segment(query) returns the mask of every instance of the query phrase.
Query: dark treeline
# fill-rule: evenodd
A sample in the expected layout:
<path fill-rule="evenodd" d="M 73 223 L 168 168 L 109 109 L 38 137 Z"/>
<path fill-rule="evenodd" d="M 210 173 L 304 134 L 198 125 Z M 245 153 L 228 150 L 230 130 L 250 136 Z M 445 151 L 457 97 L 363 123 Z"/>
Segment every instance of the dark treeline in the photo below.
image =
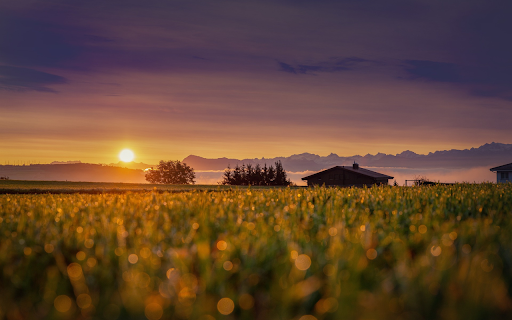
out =
<path fill-rule="evenodd" d="M 224 173 L 222 184 L 225 185 L 242 185 L 265 186 L 287 186 L 291 184 L 290 180 L 287 179 L 287 175 L 280 161 L 275 162 L 275 167 L 273 166 L 267 167 L 266 163 L 262 168 L 258 163 L 256 166 L 242 164 L 241 168 L 238 164 L 233 170 L 228 166 Z"/>

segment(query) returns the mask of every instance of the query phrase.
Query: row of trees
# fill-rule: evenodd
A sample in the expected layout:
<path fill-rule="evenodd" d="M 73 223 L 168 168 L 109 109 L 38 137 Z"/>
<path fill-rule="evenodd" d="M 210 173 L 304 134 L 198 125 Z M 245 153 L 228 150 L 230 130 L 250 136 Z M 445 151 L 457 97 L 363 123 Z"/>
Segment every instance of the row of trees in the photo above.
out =
<path fill-rule="evenodd" d="M 275 169 L 272 165 L 268 168 L 266 164 L 262 167 L 258 164 L 254 167 L 250 164 L 246 165 L 242 164 L 241 168 L 238 164 L 233 170 L 229 167 L 225 170 L 221 184 L 226 185 L 242 185 L 265 186 L 287 186 L 291 184 L 291 182 L 287 177 L 287 175 L 280 161 L 275 162 Z"/>

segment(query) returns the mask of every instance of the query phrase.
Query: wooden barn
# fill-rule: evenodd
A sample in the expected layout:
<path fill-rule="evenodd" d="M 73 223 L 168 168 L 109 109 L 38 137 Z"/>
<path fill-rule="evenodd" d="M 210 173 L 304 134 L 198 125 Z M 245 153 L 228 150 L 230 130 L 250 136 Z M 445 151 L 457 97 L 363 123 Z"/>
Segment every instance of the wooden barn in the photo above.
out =
<path fill-rule="evenodd" d="M 501 183 L 512 182 L 512 163 L 511 163 L 496 167 L 490 169 L 491 172 L 496 172 L 497 176 L 497 183 Z"/>
<path fill-rule="evenodd" d="M 394 177 L 386 175 L 366 169 L 360 168 L 358 164 L 356 162 L 351 166 L 336 166 L 332 168 L 324 170 L 309 176 L 302 178 L 302 180 L 307 181 L 308 186 L 320 185 L 331 186 L 337 186 L 348 187 L 352 186 L 359 187 L 377 185 L 388 185 L 388 180 L 394 178 Z"/>

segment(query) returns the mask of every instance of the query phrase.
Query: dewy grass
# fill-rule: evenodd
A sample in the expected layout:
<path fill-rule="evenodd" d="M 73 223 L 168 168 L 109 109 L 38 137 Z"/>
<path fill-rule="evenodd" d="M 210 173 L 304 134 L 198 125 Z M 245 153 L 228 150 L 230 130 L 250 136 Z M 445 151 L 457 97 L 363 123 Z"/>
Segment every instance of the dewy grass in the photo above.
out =
<path fill-rule="evenodd" d="M 211 192 L 101 194 L 0 195 L 0 319 L 301 319 L 483 319 L 512 318 L 512 184 L 461 185 L 450 186 L 414 187 L 378 187 L 367 189 L 336 189 L 332 188 L 296 189 L 284 188 L 263 190 L 245 189 Z"/>

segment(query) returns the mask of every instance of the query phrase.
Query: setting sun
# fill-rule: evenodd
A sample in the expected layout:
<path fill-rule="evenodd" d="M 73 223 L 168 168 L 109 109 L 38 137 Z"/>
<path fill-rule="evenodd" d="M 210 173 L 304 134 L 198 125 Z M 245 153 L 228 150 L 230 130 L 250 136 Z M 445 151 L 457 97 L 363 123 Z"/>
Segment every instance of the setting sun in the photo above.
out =
<path fill-rule="evenodd" d="M 133 152 L 129 149 L 125 149 L 121 151 L 119 155 L 119 159 L 124 162 L 129 162 L 133 161 L 133 160 L 135 156 Z"/>

